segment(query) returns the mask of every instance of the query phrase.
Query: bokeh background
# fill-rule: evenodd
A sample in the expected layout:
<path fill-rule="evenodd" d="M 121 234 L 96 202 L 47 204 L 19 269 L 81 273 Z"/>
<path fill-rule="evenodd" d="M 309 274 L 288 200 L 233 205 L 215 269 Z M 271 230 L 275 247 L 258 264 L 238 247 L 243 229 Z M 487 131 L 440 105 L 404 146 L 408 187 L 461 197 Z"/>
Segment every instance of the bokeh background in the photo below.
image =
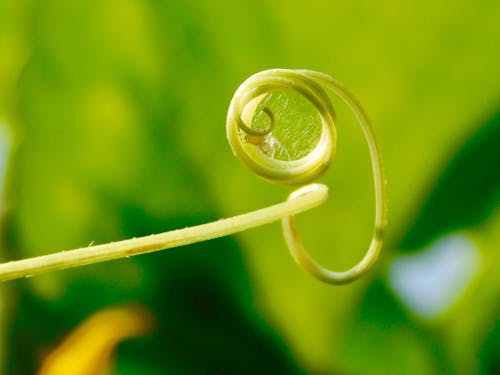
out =
<path fill-rule="evenodd" d="M 1 258 L 5 261 L 175 229 L 241 213 L 284 200 L 289 189 L 269 184 L 250 173 L 233 157 L 225 138 L 225 114 L 236 87 L 256 71 L 277 67 L 321 70 L 344 83 L 360 99 L 372 120 L 383 151 L 390 202 L 388 237 L 380 261 L 368 276 L 350 286 L 334 287 L 322 284 L 297 267 L 289 255 L 277 223 L 239 235 L 166 251 L 5 283 L 0 289 L 0 370 L 10 374 L 82 374 L 500 374 L 500 61 L 500 3 L 496 1 L 308 1 L 32 0 L 0 0 L 0 156 L 2 228 Z M 371 236 L 373 204 L 369 158 L 362 134 L 348 110 L 334 98 L 338 115 L 338 147 L 336 159 L 323 181 L 331 187 L 330 203 L 299 218 L 299 229 L 314 256 L 333 269 L 346 269 L 362 256 Z"/>

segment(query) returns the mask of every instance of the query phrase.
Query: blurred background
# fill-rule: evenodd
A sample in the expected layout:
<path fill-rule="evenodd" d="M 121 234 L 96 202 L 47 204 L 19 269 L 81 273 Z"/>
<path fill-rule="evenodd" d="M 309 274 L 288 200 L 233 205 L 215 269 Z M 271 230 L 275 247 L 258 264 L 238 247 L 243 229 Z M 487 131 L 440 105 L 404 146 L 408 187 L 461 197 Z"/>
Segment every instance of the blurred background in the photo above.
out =
<path fill-rule="evenodd" d="M 388 238 L 379 262 L 367 277 L 349 286 L 334 287 L 320 283 L 295 265 L 286 248 L 278 223 L 233 236 L 190 246 L 4 283 L 0 290 L 0 374 L 234 374 L 500 374 L 500 73 L 500 2 L 491 0 L 465 1 L 284 1 L 56 0 L 0 0 L 0 103 L 1 259 L 5 261 L 175 229 L 245 212 L 284 200 L 290 189 L 271 185 L 249 172 L 232 154 L 225 137 L 225 115 L 234 91 L 248 76 L 268 68 L 304 68 L 322 71 L 344 83 L 359 99 L 371 117 L 385 158 L 389 200 Z M 336 271 L 350 267 L 362 257 L 372 235 L 373 195 L 368 151 L 361 132 L 349 111 L 333 97 L 338 116 L 338 150 L 332 167 L 322 180 L 331 187 L 331 200 L 324 206 L 299 217 L 298 228 L 313 256 Z"/>

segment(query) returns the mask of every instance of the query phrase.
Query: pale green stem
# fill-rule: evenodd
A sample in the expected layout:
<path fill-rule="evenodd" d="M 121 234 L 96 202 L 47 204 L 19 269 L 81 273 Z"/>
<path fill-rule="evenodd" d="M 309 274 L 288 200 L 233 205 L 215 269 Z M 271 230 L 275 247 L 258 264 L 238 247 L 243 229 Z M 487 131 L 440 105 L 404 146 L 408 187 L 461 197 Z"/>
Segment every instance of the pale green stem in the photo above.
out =
<path fill-rule="evenodd" d="M 0 264 L 0 281 L 29 276 L 45 272 L 83 265 L 185 245 L 231 234 L 281 219 L 285 239 L 292 255 L 298 264 L 320 280 L 333 284 L 343 284 L 353 281 L 368 271 L 376 260 L 381 249 L 386 225 L 387 200 L 385 189 L 385 181 L 381 153 L 368 117 L 358 101 L 344 86 L 329 76 L 322 73 L 306 70 L 272 69 L 255 74 L 244 82 L 237 90 L 229 108 L 226 126 L 228 139 L 234 153 L 246 166 L 267 180 L 283 184 L 300 184 L 310 182 L 325 172 L 333 158 L 335 151 L 336 133 L 334 121 L 336 113 L 324 88 L 328 89 L 343 99 L 353 112 L 362 128 L 369 148 L 372 163 L 375 198 L 375 225 L 373 237 L 367 252 L 358 264 L 345 272 L 335 272 L 321 266 L 306 251 L 295 228 L 294 215 L 320 205 L 327 199 L 327 189 L 325 185 L 313 184 L 302 187 L 291 194 L 286 202 L 242 215 L 202 225 L 134 239 L 62 252 L 29 259 Z M 249 123 L 259 102 L 265 95 L 278 90 L 295 90 L 308 99 L 319 111 L 322 121 L 322 131 L 320 139 L 312 152 L 299 160 L 283 161 L 268 157 L 262 150 L 265 135 L 272 132 L 275 118 L 271 110 L 264 108 L 271 121 L 270 128 L 257 131 L 246 125 L 244 119 Z M 241 131 L 247 133 L 243 138 Z"/>
<path fill-rule="evenodd" d="M 375 222 L 372 240 L 364 256 L 355 266 L 344 272 L 335 272 L 323 267 L 308 254 L 300 239 L 296 229 L 293 215 L 282 219 L 283 233 L 291 253 L 297 263 L 313 275 L 323 281 L 332 284 L 342 284 L 351 282 L 367 272 L 375 262 L 381 250 L 386 224 L 387 201 L 385 189 L 385 180 L 381 153 L 368 117 L 359 102 L 343 85 L 326 74 L 308 70 L 270 69 L 253 75 L 239 87 L 231 102 L 226 125 L 228 138 L 234 154 L 250 169 L 267 180 L 283 184 L 298 184 L 314 180 L 326 171 L 334 157 L 336 140 L 335 117 L 334 109 L 326 90 L 330 90 L 344 101 L 353 112 L 363 131 L 369 150 L 372 164 L 375 198 Z M 245 123 L 250 123 L 258 101 L 266 95 L 276 91 L 296 91 L 309 100 L 317 109 L 322 122 L 322 130 L 320 139 L 314 149 L 307 155 L 299 159 L 290 161 L 276 160 L 265 155 L 257 143 L 247 141 L 248 137 L 241 137 L 241 131 L 249 134 Z M 293 193 L 289 199 L 294 199 Z M 271 128 L 265 130 L 271 132 Z"/>
<path fill-rule="evenodd" d="M 245 214 L 205 224 L 148 236 L 61 252 L 37 257 L 0 264 L 0 281 L 4 281 L 24 277 L 28 277 L 42 273 L 90 264 L 120 258 L 186 245 L 228 235 L 270 223 L 291 215 L 297 214 L 316 207 L 325 202 L 328 196 L 328 189 L 325 185 L 317 184 L 311 184 L 296 190 L 294 198 L 281 203 Z"/>
<path fill-rule="evenodd" d="M 387 201 L 382 156 L 374 132 L 367 115 L 358 101 L 343 85 L 329 76 L 315 71 L 304 70 L 300 72 L 310 77 L 342 98 L 354 113 L 364 133 L 370 153 L 372 165 L 375 197 L 375 221 L 373 237 L 365 255 L 355 266 L 344 272 L 335 272 L 323 267 L 311 257 L 305 249 L 298 235 L 295 225 L 294 216 L 283 218 L 282 223 L 284 236 L 292 255 L 297 263 L 317 278 L 325 282 L 333 284 L 344 284 L 354 281 L 366 273 L 376 261 L 382 247 L 384 234 L 387 222 Z M 295 198 L 292 192 L 289 199 Z"/>

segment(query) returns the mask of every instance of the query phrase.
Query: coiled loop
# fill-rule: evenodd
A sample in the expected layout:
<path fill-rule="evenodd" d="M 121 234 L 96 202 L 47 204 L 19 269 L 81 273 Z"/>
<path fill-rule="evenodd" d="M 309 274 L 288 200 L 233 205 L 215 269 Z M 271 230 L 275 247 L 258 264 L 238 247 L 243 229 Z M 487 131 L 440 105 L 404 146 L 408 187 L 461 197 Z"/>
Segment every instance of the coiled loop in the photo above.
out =
<path fill-rule="evenodd" d="M 335 113 L 329 97 L 325 92 L 325 88 L 330 90 L 344 100 L 353 112 L 362 128 L 370 151 L 373 172 L 375 196 L 375 225 L 373 237 L 365 256 L 357 265 L 344 272 L 334 272 L 323 267 L 308 254 L 303 245 L 296 230 L 293 216 L 282 219 L 284 236 L 293 257 L 297 263 L 317 278 L 327 283 L 340 284 L 351 282 L 367 272 L 376 260 L 381 249 L 386 223 L 386 214 L 387 208 L 382 160 L 380 151 L 367 115 L 357 100 L 342 84 L 325 74 L 308 70 L 271 69 L 256 74 L 247 79 L 237 90 L 229 106 L 226 129 L 228 140 L 235 156 L 258 175 L 269 181 L 281 184 L 300 184 L 309 183 L 323 174 L 333 159 L 336 144 Z M 321 120 L 321 134 L 314 148 L 305 156 L 296 160 L 278 160 L 263 147 L 274 129 L 274 114 L 267 108 L 262 109 L 270 118 L 270 125 L 265 128 L 252 128 L 251 123 L 257 107 L 264 97 L 276 91 L 296 91 L 312 103 L 319 113 Z M 294 199 L 296 194 L 303 194 L 304 188 L 291 194 L 288 199 Z"/>
<path fill-rule="evenodd" d="M 237 90 L 232 100 L 228 111 L 227 124 L 227 137 L 234 154 L 248 167 L 257 174 L 269 181 L 284 184 L 302 184 L 312 181 L 318 177 L 328 168 L 335 153 L 336 137 L 336 132 L 334 124 L 335 112 L 327 95 L 321 86 L 307 75 L 299 71 L 279 69 L 274 69 L 257 73 L 246 80 Z M 304 157 L 297 160 L 279 160 L 271 157 L 265 153 L 259 145 L 272 130 L 274 122 L 273 116 L 268 109 L 264 109 L 271 119 L 271 126 L 264 129 L 253 128 L 249 125 L 259 102 L 267 95 L 277 91 L 294 91 L 298 92 L 311 102 L 321 115 L 322 126 L 320 138 L 313 150 Z M 243 134 L 254 138 L 250 141 Z"/>

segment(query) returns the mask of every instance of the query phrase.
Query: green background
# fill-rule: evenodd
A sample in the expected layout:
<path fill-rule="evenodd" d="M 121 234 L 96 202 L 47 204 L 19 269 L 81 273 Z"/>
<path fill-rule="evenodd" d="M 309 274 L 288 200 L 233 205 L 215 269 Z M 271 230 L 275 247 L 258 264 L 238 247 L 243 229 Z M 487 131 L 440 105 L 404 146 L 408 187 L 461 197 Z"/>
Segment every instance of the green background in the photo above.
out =
<path fill-rule="evenodd" d="M 104 307 L 137 302 L 152 310 L 158 325 L 151 337 L 127 341 L 117 349 L 116 373 L 125 374 L 492 374 L 500 372 L 500 254 L 500 103 L 500 3 L 496 1 L 253 1 L 170 1 L 150 0 L 58 1 L 0 0 L 0 132 L 3 200 L 1 256 L 5 261 L 175 229 L 245 212 L 283 200 L 290 189 L 268 184 L 245 169 L 232 154 L 225 138 L 225 117 L 229 102 L 238 85 L 253 73 L 270 68 L 306 68 L 325 72 L 342 82 L 360 99 L 371 118 L 385 159 L 389 200 L 388 238 L 379 263 L 365 279 L 341 288 L 322 284 L 296 266 L 289 255 L 277 223 L 228 238 L 171 250 L 6 283 L 1 286 L 0 307 L 1 320 L 0 367 L 5 374 L 31 374 L 40 368 L 44 355 L 85 318 Z M 371 236 L 373 204 L 369 157 L 360 129 L 347 109 L 334 98 L 338 117 L 338 150 L 333 165 L 322 180 L 331 187 L 331 200 L 324 206 L 299 217 L 299 230 L 312 254 L 329 267 L 340 270 L 350 267 L 362 256 Z M 479 262 L 450 303 L 431 316 L 421 315 L 406 302 L 390 277 L 395 261 L 426 253 L 436 242 L 454 234 L 468 239 Z M 451 263 L 439 260 L 431 269 L 445 273 Z"/>

